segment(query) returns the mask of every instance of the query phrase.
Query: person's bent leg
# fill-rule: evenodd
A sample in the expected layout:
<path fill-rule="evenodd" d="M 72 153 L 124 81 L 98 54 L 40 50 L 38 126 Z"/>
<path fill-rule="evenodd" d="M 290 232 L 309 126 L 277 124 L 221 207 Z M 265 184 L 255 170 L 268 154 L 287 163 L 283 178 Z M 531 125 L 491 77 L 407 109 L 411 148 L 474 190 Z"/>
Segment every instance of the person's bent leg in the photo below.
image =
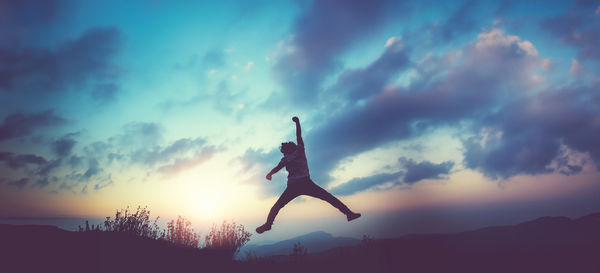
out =
<path fill-rule="evenodd" d="M 337 198 L 328 192 L 324 189 L 317 185 L 311 180 L 307 185 L 307 191 L 302 193 L 304 194 L 321 199 L 329 203 L 336 208 L 346 215 L 353 215 L 354 213 L 344 204 Z"/>
<path fill-rule="evenodd" d="M 292 200 L 299 195 L 288 188 L 286 188 L 286 189 L 272 207 L 268 215 L 267 219 L 267 223 L 271 224 L 273 223 L 276 216 L 281 208 L 282 208 L 288 203 Z"/>

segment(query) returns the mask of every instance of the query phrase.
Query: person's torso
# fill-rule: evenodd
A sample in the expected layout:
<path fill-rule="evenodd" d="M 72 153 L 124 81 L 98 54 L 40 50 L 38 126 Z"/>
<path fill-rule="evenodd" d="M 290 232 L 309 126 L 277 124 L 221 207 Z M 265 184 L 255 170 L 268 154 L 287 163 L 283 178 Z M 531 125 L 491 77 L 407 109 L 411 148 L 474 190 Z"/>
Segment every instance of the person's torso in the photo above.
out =
<path fill-rule="evenodd" d="M 284 156 L 285 167 L 288 172 L 288 180 L 292 179 L 296 179 L 309 177 L 309 171 L 306 157 L 305 152 L 303 148 L 299 148 L 292 153 L 288 155 Z"/>

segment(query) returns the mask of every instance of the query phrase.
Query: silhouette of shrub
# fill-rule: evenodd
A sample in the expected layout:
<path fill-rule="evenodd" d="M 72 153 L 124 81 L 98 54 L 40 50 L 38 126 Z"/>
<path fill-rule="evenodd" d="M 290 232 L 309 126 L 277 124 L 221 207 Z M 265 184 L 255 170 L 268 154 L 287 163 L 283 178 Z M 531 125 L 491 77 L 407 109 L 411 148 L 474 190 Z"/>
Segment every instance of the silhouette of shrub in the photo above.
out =
<path fill-rule="evenodd" d="M 375 240 L 375 238 L 371 236 L 364 234 L 361 241 L 360 245 L 363 247 L 370 247 L 374 244 Z"/>
<path fill-rule="evenodd" d="M 97 225 L 92 224 L 91 227 L 91 229 L 88 220 L 86 220 L 85 225 L 85 230 L 80 224 L 78 227 L 78 231 L 81 232 L 101 231 L 101 227 L 99 224 Z"/>
<path fill-rule="evenodd" d="M 261 259 L 257 256 L 256 252 L 255 252 L 251 250 L 247 250 L 249 251 L 245 251 L 243 260 L 246 262 L 255 262 L 260 260 Z"/>
<path fill-rule="evenodd" d="M 154 239 L 158 239 L 161 232 L 157 222 L 159 218 L 158 216 L 154 221 L 150 221 L 150 211 L 145 207 L 138 206 L 136 213 L 131 213 L 128 206 L 125 210 L 117 210 L 115 214 L 115 218 L 106 217 L 104 224 L 105 231 L 122 232 L 131 234 L 142 237 Z"/>
<path fill-rule="evenodd" d="M 233 222 L 229 223 L 224 221 L 218 229 L 216 225 L 213 225 L 210 231 L 205 238 L 205 248 L 218 251 L 228 258 L 232 259 L 242 246 L 249 241 L 251 234 L 245 230 L 243 225 Z"/>
<path fill-rule="evenodd" d="M 197 248 L 199 244 L 200 235 L 194 232 L 194 231 L 191 227 L 191 222 L 182 216 L 178 216 L 177 220 L 172 220 L 167 224 L 167 229 L 162 231 L 160 239 L 162 239 L 173 244 L 190 247 Z"/>
<path fill-rule="evenodd" d="M 307 248 L 304 246 L 299 242 L 294 244 L 292 252 L 290 255 L 293 260 L 300 260 L 307 256 L 308 252 Z"/>

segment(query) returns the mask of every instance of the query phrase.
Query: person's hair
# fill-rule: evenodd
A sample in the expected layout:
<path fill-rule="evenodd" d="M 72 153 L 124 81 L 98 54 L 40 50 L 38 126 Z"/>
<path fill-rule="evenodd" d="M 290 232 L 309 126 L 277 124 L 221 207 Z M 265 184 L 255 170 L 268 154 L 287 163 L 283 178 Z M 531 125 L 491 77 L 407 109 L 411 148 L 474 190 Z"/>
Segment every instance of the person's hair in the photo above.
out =
<path fill-rule="evenodd" d="M 280 151 L 285 155 L 289 154 L 295 151 L 297 147 L 297 145 L 293 142 L 285 142 L 281 144 Z"/>

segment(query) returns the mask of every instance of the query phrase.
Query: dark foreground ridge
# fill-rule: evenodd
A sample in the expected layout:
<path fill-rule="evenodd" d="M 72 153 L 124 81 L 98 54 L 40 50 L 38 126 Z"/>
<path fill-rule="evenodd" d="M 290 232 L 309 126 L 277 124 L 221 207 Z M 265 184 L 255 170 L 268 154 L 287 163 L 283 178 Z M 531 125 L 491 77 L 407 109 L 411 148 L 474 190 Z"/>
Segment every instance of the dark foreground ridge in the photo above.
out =
<path fill-rule="evenodd" d="M 574 220 L 564 217 L 545 217 L 512 226 L 492 227 L 454 234 L 426 235 L 409 235 L 394 239 L 371 240 L 365 241 L 359 246 L 341 247 L 318 253 L 307 255 L 276 256 L 248 261 L 231 261 L 214 251 L 176 247 L 162 242 L 109 232 L 68 232 L 52 226 L 24 226 L 0 225 L 0 252 L 2 256 L 1 272 L 312 272 L 600 272 L 600 212 Z"/>

